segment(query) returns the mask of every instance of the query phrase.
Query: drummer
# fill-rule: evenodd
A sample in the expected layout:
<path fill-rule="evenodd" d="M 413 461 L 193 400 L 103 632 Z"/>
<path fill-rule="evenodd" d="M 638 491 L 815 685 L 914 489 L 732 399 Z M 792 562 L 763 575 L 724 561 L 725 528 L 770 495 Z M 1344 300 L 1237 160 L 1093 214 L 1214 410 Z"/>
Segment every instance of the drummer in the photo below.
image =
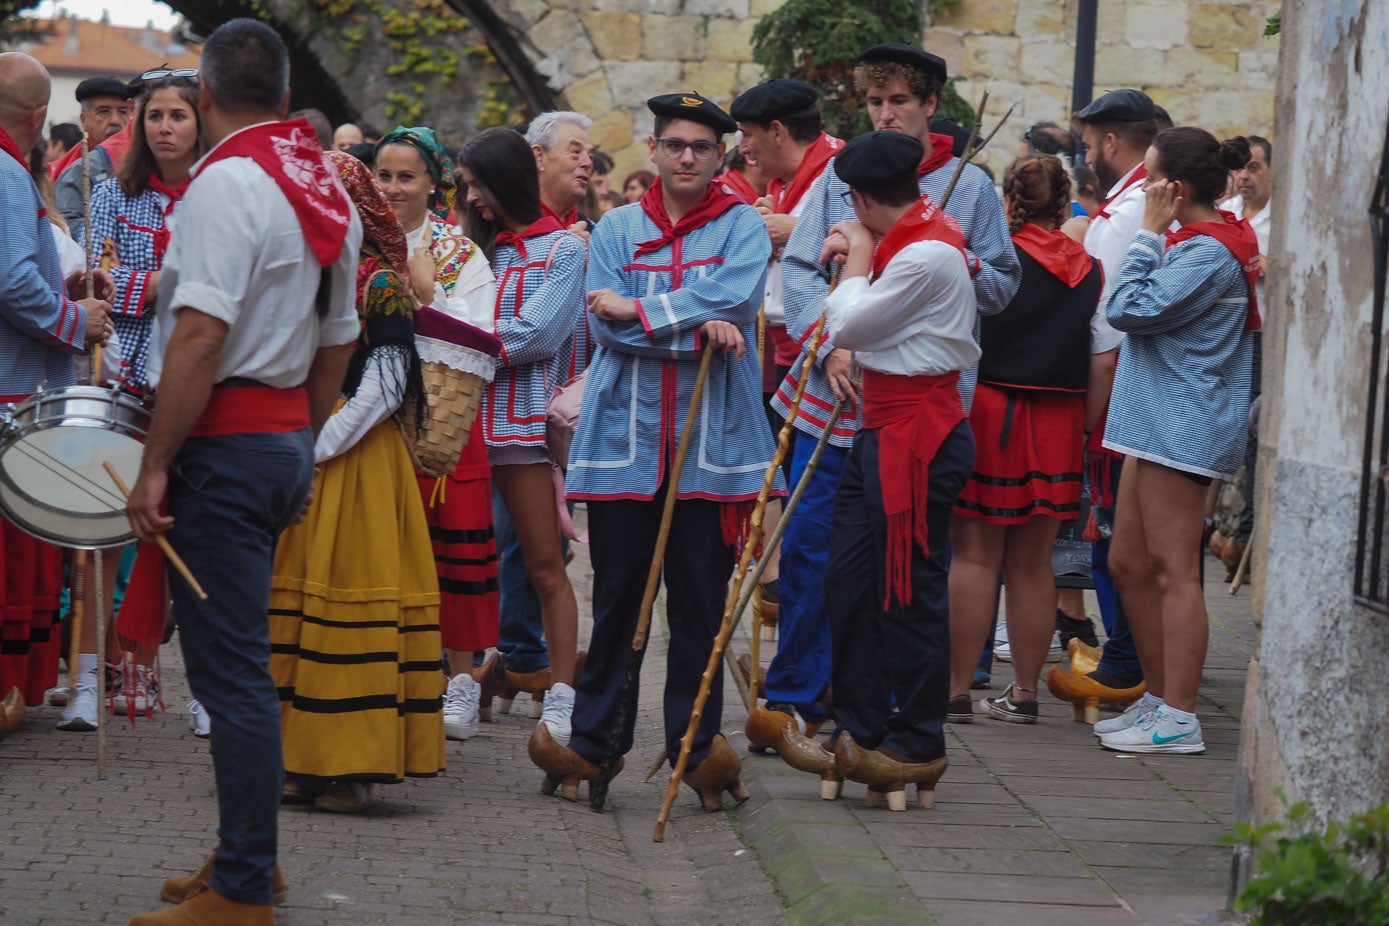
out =
<path fill-rule="evenodd" d="M 41 139 L 50 92 L 50 78 L 44 66 L 28 55 L 14 52 L 0 54 L 0 214 L 6 217 L 7 231 L 0 245 L 0 341 L 0 403 L 22 402 L 40 385 L 49 390 L 76 385 L 72 355 L 106 341 L 112 333 L 109 301 L 114 289 L 109 274 L 97 272 L 94 288 L 98 298 L 83 298 L 87 288 L 86 274 L 76 273 L 64 281 L 44 204 L 30 175 L 25 155 Z M 5 595 L 4 617 L 0 627 L 0 699 L 18 689 L 25 703 L 36 706 L 57 679 L 59 636 L 51 632 L 62 583 L 61 551 L 28 536 L 7 521 L 0 521 L 0 585 Z M 94 657 L 81 663 L 78 690 L 95 726 L 97 668 Z"/>

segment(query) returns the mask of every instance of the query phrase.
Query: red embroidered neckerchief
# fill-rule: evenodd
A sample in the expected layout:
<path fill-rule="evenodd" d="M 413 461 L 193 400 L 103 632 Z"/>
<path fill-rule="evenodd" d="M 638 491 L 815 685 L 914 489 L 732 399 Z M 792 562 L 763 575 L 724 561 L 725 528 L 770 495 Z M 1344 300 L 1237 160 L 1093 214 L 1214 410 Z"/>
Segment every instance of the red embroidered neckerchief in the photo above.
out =
<path fill-rule="evenodd" d="M 565 230 L 580 220 L 577 206 L 572 207 L 570 211 L 563 217 L 554 212 L 549 206 L 542 201 L 541 205 L 543 215 L 554 218 Z"/>
<path fill-rule="evenodd" d="M 948 135 L 933 133 L 930 136 L 930 146 L 925 158 L 918 167 L 918 176 L 924 176 L 948 163 L 953 157 L 953 151 L 954 139 Z"/>
<path fill-rule="evenodd" d="M 1145 164 L 1140 163 L 1131 176 L 1123 184 L 1120 189 L 1107 199 L 1102 205 L 1100 211 L 1096 214 L 1095 219 L 1110 218 L 1109 206 L 1122 196 L 1129 188 L 1146 180 L 1148 176 Z"/>
<path fill-rule="evenodd" d="M 315 257 L 321 266 L 329 266 L 339 259 L 349 230 L 352 212 L 350 200 L 335 172 L 325 160 L 315 132 L 305 119 L 266 123 L 241 130 L 224 139 L 203 159 L 199 172 L 225 158 L 249 157 L 271 177 L 292 206 Z"/>
<path fill-rule="evenodd" d="M 16 142 L 3 127 L 0 127 L 0 150 L 14 158 L 24 169 L 27 175 L 29 167 L 27 159 L 20 150 Z"/>
<path fill-rule="evenodd" d="M 964 254 L 965 241 L 956 221 L 940 209 L 927 194 L 899 219 L 878 244 L 872 263 L 872 279 L 879 278 L 892 258 L 909 244 L 924 240 L 937 240 L 953 245 Z"/>
<path fill-rule="evenodd" d="M 170 241 L 171 234 L 168 228 L 168 220 L 187 189 L 191 180 L 187 179 L 176 187 L 168 187 L 157 174 L 152 172 L 149 178 L 149 187 L 170 199 L 163 210 L 163 221 L 160 226 L 154 233 L 154 248 L 157 268 L 162 267 L 162 262 Z"/>
<path fill-rule="evenodd" d="M 1085 250 L 1082 244 L 1058 230 L 1047 231 L 1028 221 L 1012 237 L 1013 242 L 1047 271 L 1073 289 L 1090 273 L 1094 260 Z"/>
<path fill-rule="evenodd" d="M 663 200 L 663 186 L 659 177 L 643 196 L 640 202 L 642 209 L 661 232 L 661 236 L 638 244 L 634 257 L 639 257 L 659 250 L 676 239 L 704 226 L 735 206 L 744 203 L 743 199 L 723 184 L 710 181 L 700 201 L 676 223 L 671 222 Z"/>
<path fill-rule="evenodd" d="M 773 178 L 767 185 L 767 196 L 772 199 L 775 214 L 790 214 L 806 193 L 823 172 L 829 162 L 845 144 L 841 140 L 822 132 L 806 151 L 789 184 Z"/>
<path fill-rule="evenodd" d="M 1248 285 L 1248 306 L 1246 330 L 1257 331 L 1262 327 L 1255 286 L 1259 278 L 1259 252 L 1257 238 L 1249 222 L 1223 210 L 1218 210 L 1225 222 L 1201 222 L 1184 225 L 1179 230 L 1166 232 L 1166 243 L 1169 248 L 1199 235 L 1209 235 L 1225 246 L 1240 264 Z"/>
<path fill-rule="evenodd" d="M 713 182 L 727 185 L 749 205 L 753 204 L 760 196 L 756 189 L 743 173 L 736 169 L 732 169 L 715 178 Z"/>
<path fill-rule="evenodd" d="M 496 246 L 510 245 L 516 247 L 523 261 L 528 258 L 524 242 L 527 239 L 554 232 L 566 230 L 560 220 L 547 210 L 546 214 L 518 233 L 505 230 L 498 232 L 494 242 Z"/>

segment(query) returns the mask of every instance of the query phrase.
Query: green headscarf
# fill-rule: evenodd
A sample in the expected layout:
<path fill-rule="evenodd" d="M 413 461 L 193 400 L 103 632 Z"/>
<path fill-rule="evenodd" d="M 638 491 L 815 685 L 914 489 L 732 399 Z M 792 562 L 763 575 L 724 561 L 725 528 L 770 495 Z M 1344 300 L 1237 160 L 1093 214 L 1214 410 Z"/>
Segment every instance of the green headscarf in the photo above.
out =
<path fill-rule="evenodd" d="M 429 201 L 430 210 L 437 216 L 447 219 L 453 208 L 456 192 L 451 159 L 432 128 L 424 127 L 412 127 L 398 126 L 379 141 L 376 148 L 378 154 L 383 147 L 393 144 L 409 145 L 420 153 L 435 187 Z"/>

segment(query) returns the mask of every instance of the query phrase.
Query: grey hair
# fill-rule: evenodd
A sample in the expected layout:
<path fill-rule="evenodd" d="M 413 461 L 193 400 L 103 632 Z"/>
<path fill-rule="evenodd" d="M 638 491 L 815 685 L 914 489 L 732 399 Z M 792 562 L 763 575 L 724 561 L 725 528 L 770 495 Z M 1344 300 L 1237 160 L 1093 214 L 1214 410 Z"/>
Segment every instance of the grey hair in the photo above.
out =
<path fill-rule="evenodd" d="M 530 124 L 525 137 L 528 144 L 540 146 L 546 153 L 552 150 L 557 141 L 558 127 L 563 124 L 573 124 L 588 133 L 593 121 L 583 114 L 571 111 L 548 111 L 535 118 Z"/>
<path fill-rule="evenodd" d="M 283 39 L 274 29 L 255 19 L 237 18 L 223 24 L 209 36 L 203 48 L 200 70 L 202 81 L 220 106 L 230 111 L 279 111 L 289 87 L 289 54 Z"/>

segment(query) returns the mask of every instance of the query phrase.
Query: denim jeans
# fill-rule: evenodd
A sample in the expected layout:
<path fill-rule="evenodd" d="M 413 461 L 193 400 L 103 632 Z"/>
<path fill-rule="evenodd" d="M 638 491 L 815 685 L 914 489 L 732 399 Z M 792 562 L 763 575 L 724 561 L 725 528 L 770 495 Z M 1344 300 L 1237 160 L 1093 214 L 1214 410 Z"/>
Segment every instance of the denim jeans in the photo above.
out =
<path fill-rule="evenodd" d="M 190 687 L 211 717 L 211 744 L 219 814 L 218 844 L 211 885 L 218 894 L 240 903 L 269 905 L 272 901 L 272 872 L 277 850 L 277 817 L 284 782 L 278 695 L 269 669 L 270 645 L 267 614 L 274 553 L 278 537 L 297 514 L 313 480 L 313 437 L 308 429 L 287 433 L 254 433 L 188 439 L 170 471 L 168 512 L 176 521 L 168 539 L 209 594 L 203 602 L 171 567 L 169 580 Z"/>
<path fill-rule="evenodd" d="M 550 664 L 544 637 L 541 606 L 538 596 L 526 573 L 524 559 L 516 533 L 499 491 L 494 483 L 492 488 L 494 525 L 500 572 L 500 620 L 498 646 L 505 667 L 512 672 L 532 672 L 546 667 Z"/>

